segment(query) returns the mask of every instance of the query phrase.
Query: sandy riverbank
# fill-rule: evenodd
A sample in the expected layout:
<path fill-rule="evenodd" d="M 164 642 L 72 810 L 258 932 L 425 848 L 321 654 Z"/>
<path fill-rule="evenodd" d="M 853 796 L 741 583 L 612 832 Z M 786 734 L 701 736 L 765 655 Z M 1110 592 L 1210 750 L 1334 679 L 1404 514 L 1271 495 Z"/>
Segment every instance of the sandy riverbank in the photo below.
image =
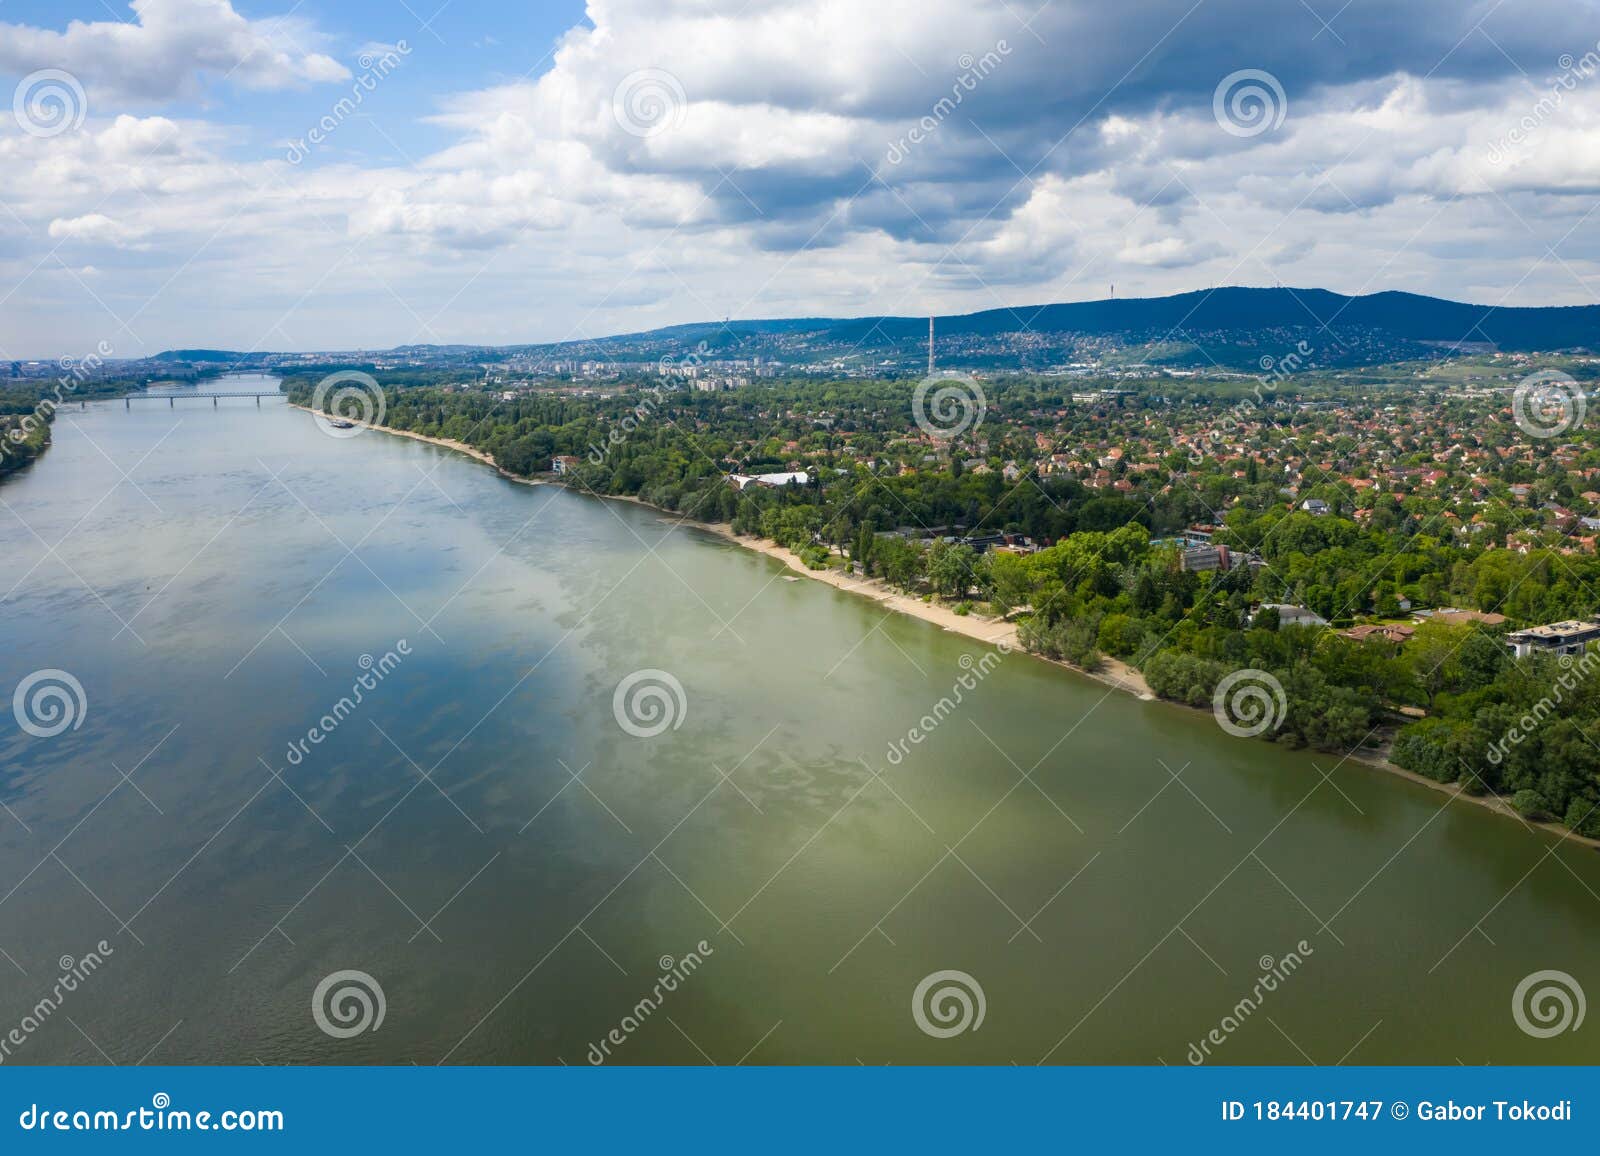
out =
<path fill-rule="evenodd" d="M 451 439 L 423 435 L 416 432 L 364 421 L 350 419 L 351 424 L 362 429 L 381 432 L 446 448 L 459 453 L 494 468 L 501 476 L 521 484 L 534 485 L 548 484 L 543 480 L 525 477 L 503 469 L 490 454 L 464 443 Z M 289 401 L 289 407 L 317 416 L 323 416 L 306 406 Z"/>
<path fill-rule="evenodd" d="M 812 570 L 792 551 L 772 541 L 735 534 L 728 524 L 696 524 L 700 527 L 742 547 L 779 560 L 796 573 L 846 592 L 869 598 L 887 608 L 936 625 L 943 629 L 986 644 L 1020 649 L 1017 625 L 974 613 L 960 615 L 948 606 L 898 592 L 881 580 L 846 574 L 836 569 Z M 1060 662 L 1053 663 L 1123 691 L 1148 699 L 1154 697 L 1138 670 L 1107 656 L 1100 671 L 1091 672 Z M 1034 654 L 1042 661 L 1052 661 Z"/>
<path fill-rule="evenodd" d="M 1359 752 L 1351 756 L 1352 760 L 1370 768 L 1392 774 L 1416 784 L 1427 787 L 1468 803 L 1483 807 L 1502 817 L 1513 820 L 1531 831 L 1538 831 L 1593 849 L 1600 849 L 1600 840 L 1582 836 L 1555 822 L 1535 822 L 1524 817 L 1517 812 L 1506 797 L 1497 795 L 1475 795 L 1467 792 L 1457 783 L 1442 783 L 1398 766 L 1379 755 Z"/>
<path fill-rule="evenodd" d="M 738 546 L 774 558 L 799 575 L 875 601 L 889 609 L 926 621 L 949 631 L 989 645 L 1019 646 L 1016 625 L 974 614 L 958 615 L 950 608 L 897 592 L 880 580 L 848 575 L 836 570 L 811 570 L 791 551 L 771 541 L 735 534 L 727 523 L 688 522 L 692 527 L 710 532 Z M 1600 840 L 1581 836 L 1556 823 L 1534 823 L 1520 816 L 1502 796 L 1468 794 L 1456 784 L 1441 783 L 1398 766 L 1376 754 L 1358 752 L 1346 757 L 1353 761 L 1478 806 L 1532 829 L 1592 848 L 1600 848 Z M 1100 670 L 1092 672 L 1038 655 L 1031 656 L 1146 700 L 1156 699 L 1139 670 L 1107 655 Z M 531 478 L 507 472 L 487 453 L 460 442 L 367 422 L 354 422 L 361 427 L 440 446 L 463 454 L 495 469 L 504 478 L 525 485 L 552 484 L 553 479 Z M 668 517 L 682 517 L 633 496 L 588 494 L 651 508 Z M 312 414 L 310 408 L 289 403 L 293 407 Z"/>

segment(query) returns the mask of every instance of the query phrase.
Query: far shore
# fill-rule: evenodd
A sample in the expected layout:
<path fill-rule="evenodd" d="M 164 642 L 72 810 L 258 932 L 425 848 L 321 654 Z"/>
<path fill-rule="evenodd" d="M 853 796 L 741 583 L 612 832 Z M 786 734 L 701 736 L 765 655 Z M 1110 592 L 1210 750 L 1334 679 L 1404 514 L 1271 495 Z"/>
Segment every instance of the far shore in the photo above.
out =
<path fill-rule="evenodd" d="M 811 570 L 795 553 L 771 540 L 735 534 L 729 524 L 689 520 L 687 524 L 745 549 L 776 559 L 799 575 L 872 600 L 886 607 L 987 645 L 1020 649 L 1017 625 L 974 613 L 959 616 L 949 607 L 898 592 L 881 580 L 849 575 L 833 569 Z M 1582 836 L 1554 822 L 1536 822 L 1519 815 L 1504 796 L 1470 794 L 1455 783 L 1442 783 L 1396 765 L 1380 755 L 1359 750 L 1342 758 L 1445 794 L 1513 820 L 1531 831 L 1538 831 L 1591 848 L 1600 848 L 1600 840 Z M 461 442 L 368 422 L 347 419 L 357 426 L 446 448 L 490 466 L 503 478 L 522 485 L 560 485 L 578 494 L 644 506 L 671 518 L 683 515 L 627 495 L 606 495 L 570 488 L 556 478 L 532 478 L 505 470 L 487 453 Z M 1155 696 L 1139 670 L 1118 659 L 1103 655 L 1101 669 L 1092 672 L 1065 662 L 1027 652 L 1034 658 L 1142 699 L 1193 710 L 1201 709 Z M 315 414 L 310 408 L 290 402 L 291 407 Z"/>
<path fill-rule="evenodd" d="M 515 475 L 501 468 L 492 456 L 486 452 L 456 440 L 425 435 L 416 432 L 365 421 L 350 419 L 339 419 L 350 421 L 353 426 L 373 430 L 446 448 L 465 455 L 489 466 L 508 479 L 526 484 L 544 484 L 538 480 Z M 289 406 L 317 417 L 328 417 L 306 406 L 290 402 Z"/>

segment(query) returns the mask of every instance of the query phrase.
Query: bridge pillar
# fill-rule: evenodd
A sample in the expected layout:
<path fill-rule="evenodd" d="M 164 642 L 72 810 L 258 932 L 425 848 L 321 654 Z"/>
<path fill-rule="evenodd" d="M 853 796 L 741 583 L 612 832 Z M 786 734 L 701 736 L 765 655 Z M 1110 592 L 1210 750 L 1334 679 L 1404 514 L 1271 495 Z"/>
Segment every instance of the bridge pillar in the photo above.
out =
<path fill-rule="evenodd" d="M 175 408 L 175 396 L 169 396 L 169 408 Z"/>
<path fill-rule="evenodd" d="M 129 397 L 125 397 L 125 410 L 131 410 L 131 400 Z"/>
<path fill-rule="evenodd" d="M 260 403 L 261 395 L 257 394 L 255 398 L 255 401 L 258 408 L 260 407 Z"/>
<path fill-rule="evenodd" d="M 217 408 L 218 404 L 218 399 L 214 395 L 212 399 L 214 404 L 214 408 Z"/>

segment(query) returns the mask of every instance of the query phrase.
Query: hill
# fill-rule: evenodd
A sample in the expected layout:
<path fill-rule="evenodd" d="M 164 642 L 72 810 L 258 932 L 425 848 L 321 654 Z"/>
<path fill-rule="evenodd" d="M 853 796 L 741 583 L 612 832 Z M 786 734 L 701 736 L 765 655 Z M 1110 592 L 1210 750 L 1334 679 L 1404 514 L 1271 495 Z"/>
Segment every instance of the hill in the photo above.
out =
<path fill-rule="evenodd" d="M 1224 287 L 1169 296 L 1006 307 L 935 318 L 937 359 L 942 367 L 1048 370 L 1089 364 L 1107 367 L 1146 365 L 1255 372 L 1292 360 L 1299 369 L 1361 366 L 1489 351 L 1528 352 L 1600 349 L 1600 306 L 1510 307 L 1473 304 L 1393 291 L 1352 297 L 1320 289 Z M 672 358 L 747 359 L 860 372 L 911 373 L 926 363 L 927 317 L 867 316 L 855 318 L 784 318 L 692 323 L 587 340 L 510 346 L 412 345 L 387 352 L 412 364 L 466 365 L 506 360 L 532 371 L 547 363 L 571 360 L 645 364 Z M 256 368 L 277 364 L 283 355 L 184 348 L 159 354 L 152 362 Z"/>
<path fill-rule="evenodd" d="M 1256 370 L 1293 354 L 1306 366 L 1357 366 L 1492 350 L 1525 352 L 1600 348 L 1600 306 L 1492 307 L 1393 291 L 1353 297 L 1319 289 L 1225 287 L 1170 296 L 1007 307 L 935 318 L 936 347 L 940 365 L 1044 369 L 1084 362 Z M 848 319 L 780 319 L 691 324 L 589 341 L 519 347 L 516 352 L 529 357 L 597 357 L 644 361 L 699 353 L 716 357 L 761 357 L 793 364 L 838 363 L 845 367 L 914 370 L 926 361 L 927 317 L 868 316 Z"/>

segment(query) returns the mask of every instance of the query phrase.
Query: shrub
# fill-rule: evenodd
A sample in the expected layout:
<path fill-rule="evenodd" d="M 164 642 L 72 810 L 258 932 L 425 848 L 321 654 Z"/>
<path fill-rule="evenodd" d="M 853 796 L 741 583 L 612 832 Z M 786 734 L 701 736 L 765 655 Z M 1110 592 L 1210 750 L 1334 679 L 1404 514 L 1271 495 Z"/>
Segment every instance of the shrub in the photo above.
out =
<path fill-rule="evenodd" d="M 1541 821 L 1549 818 L 1549 807 L 1547 802 L 1538 791 L 1530 789 L 1521 789 L 1512 796 L 1511 804 L 1518 813 L 1527 819 Z"/>

